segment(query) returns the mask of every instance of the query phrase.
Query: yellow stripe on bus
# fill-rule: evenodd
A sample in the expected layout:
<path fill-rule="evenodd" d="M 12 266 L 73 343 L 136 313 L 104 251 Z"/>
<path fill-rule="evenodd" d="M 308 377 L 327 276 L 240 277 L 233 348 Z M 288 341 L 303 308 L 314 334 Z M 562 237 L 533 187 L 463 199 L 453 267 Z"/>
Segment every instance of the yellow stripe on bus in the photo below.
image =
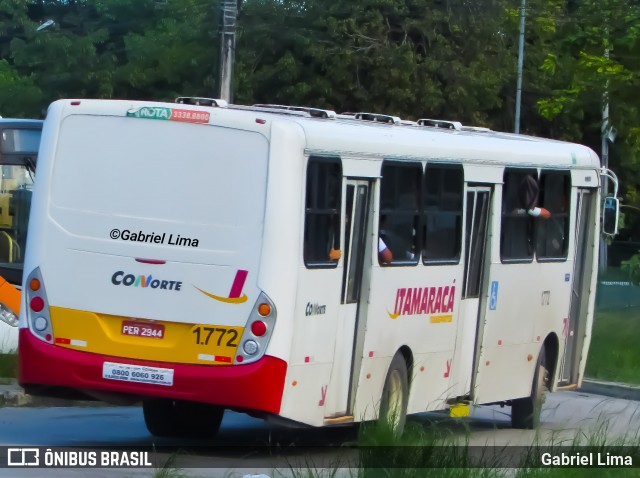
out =
<path fill-rule="evenodd" d="M 454 316 L 450 315 L 432 315 L 430 318 L 430 322 L 433 323 L 447 323 L 452 322 Z"/>
<path fill-rule="evenodd" d="M 50 311 L 54 335 L 56 342 L 56 346 L 116 357 L 189 364 L 226 365 L 232 364 L 245 327 L 237 327 L 202 324 L 156 321 L 104 314 L 51 306 Z M 123 334 L 123 324 L 125 322 L 153 326 L 164 326 L 162 338 Z M 71 345 L 86 342 L 86 346 Z"/>

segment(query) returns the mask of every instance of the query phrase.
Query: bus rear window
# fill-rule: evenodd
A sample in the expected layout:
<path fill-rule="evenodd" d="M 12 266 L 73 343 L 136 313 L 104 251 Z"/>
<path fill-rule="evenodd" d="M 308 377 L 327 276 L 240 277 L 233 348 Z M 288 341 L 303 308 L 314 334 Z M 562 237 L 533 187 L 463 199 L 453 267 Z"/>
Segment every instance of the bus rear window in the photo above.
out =
<path fill-rule="evenodd" d="M 92 215 L 94 221 L 107 217 L 126 218 L 130 220 L 158 221 L 154 233 L 175 223 L 191 224 L 198 227 L 211 226 L 220 232 L 207 238 L 212 247 L 232 238 L 231 231 L 257 227 L 262 223 L 264 212 L 268 143 L 262 135 L 242 130 L 164 121 L 144 121 L 112 117 L 91 117 L 78 115 L 66 118 L 62 125 L 53 173 L 51 202 L 58 221 L 70 222 L 66 227 L 74 233 L 87 233 L 87 217 L 71 219 L 72 214 Z"/>

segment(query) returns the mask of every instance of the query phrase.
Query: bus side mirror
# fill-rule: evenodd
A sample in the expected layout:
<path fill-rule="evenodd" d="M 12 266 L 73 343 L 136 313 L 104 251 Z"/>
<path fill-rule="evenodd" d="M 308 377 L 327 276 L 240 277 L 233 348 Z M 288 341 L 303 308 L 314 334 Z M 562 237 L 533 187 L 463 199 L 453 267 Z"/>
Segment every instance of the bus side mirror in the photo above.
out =
<path fill-rule="evenodd" d="M 613 236 L 618 233 L 619 203 L 618 199 L 614 197 L 606 197 L 604 201 L 602 219 L 602 232 L 606 235 Z"/>

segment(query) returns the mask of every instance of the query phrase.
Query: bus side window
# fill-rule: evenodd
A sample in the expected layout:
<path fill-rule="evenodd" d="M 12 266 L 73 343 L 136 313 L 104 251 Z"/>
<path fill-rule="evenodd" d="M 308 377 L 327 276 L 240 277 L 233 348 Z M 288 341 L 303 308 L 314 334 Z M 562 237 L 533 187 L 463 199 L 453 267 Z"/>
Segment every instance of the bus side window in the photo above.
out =
<path fill-rule="evenodd" d="M 536 255 L 538 259 L 566 259 L 568 249 L 569 227 L 570 195 L 571 187 L 570 174 L 565 171 L 542 171 L 540 179 L 541 206 L 549 211 L 551 215 L 548 220 L 536 222 Z"/>
<path fill-rule="evenodd" d="M 418 236 L 420 217 L 420 193 L 422 178 L 422 165 L 418 163 L 404 163 L 384 161 L 382 167 L 380 216 L 379 221 L 380 226 L 379 237 L 391 252 L 392 259 L 391 264 L 416 264 L 419 256 Z M 384 261 L 379 258 L 381 265 Z"/>
<path fill-rule="evenodd" d="M 305 264 L 308 268 L 319 268 L 336 267 L 339 259 L 341 225 L 340 220 L 342 172 L 341 163 L 338 158 L 318 157 L 310 157 L 307 168 L 303 257 Z"/>
<path fill-rule="evenodd" d="M 458 262 L 460 257 L 462 230 L 462 218 L 464 179 L 464 173 L 461 165 L 427 164 L 425 172 L 423 204 L 424 225 L 423 244 L 423 263 Z"/>
<path fill-rule="evenodd" d="M 537 171 L 525 169 L 506 169 L 504 175 L 502 199 L 501 243 L 500 247 L 501 261 L 532 261 L 534 252 L 534 217 L 527 213 L 527 209 L 532 205 L 523 203 L 522 192 L 522 186 L 526 181 L 527 175 L 537 179 Z M 537 202 L 535 197 L 533 202 Z"/>

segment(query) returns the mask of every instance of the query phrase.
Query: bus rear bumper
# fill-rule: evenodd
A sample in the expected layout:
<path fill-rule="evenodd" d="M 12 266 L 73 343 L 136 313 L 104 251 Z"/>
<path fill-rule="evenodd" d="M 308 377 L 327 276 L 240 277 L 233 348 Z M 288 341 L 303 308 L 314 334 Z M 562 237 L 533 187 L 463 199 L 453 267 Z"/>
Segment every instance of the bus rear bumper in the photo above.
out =
<path fill-rule="evenodd" d="M 246 365 L 212 366 L 177 364 L 112 357 L 57 347 L 35 338 L 28 329 L 19 329 L 19 382 L 27 391 L 38 390 L 37 394 L 55 396 L 71 396 L 75 390 L 91 396 L 113 394 L 132 398 L 136 400 L 153 397 L 204 402 L 236 409 L 277 414 L 280 410 L 287 365 L 282 359 L 266 356 L 254 363 Z M 104 362 L 174 369 L 173 386 L 127 382 L 102 378 Z"/>

